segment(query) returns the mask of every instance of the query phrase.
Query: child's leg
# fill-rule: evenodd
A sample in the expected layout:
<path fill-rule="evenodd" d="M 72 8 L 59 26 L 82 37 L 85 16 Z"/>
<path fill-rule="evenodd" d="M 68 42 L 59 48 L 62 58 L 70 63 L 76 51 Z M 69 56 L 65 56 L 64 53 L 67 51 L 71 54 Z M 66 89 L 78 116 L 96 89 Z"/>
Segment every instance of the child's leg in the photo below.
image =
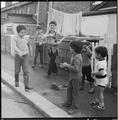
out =
<path fill-rule="evenodd" d="M 86 72 L 85 67 L 82 67 L 82 77 L 81 86 L 80 90 L 83 90 L 84 88 L 85 76 Z"/>
<path fill-rule="evenodd" d="M 21 56 L 15 55 L 15 86 L 18 87 L 19 85 L 19 74 L 22 62 L 22 59 L 19 57 Z"/>
<path fill-rule="evenodd" d="M 40 48 L 40 64 L 43 64 L 43 45 L 41 45 Z"/>
<path fill-rule="evenodd" d="M 93 93 L 94 91 L 94 80 L 91 76 L 91 66 L 90 64 L 87 68 L 86 66 L 86 72 L 87 80 L 89 81 L 90 87 L 89 93 Z"/>
<path fill-rule="evenodd" d="M 97 85 L 95 88 L 95 94 L 93 96 L 91 95 L 90 105 L 94 106 L 95 105 L 99 105 L 99 90 Z"/>
<path fill-rule="evenodd" d="M 97 86 L 99 87 L 99 104 L 100 106 L 104 106 L 104 91 L 105 87 L 101 86 Z"/>
<path fill-rule="evenodd" d="M 67 89 L 67 98 L 66 103 L 70 105 L 72 104 L 72 81 L 73 80 L 69 81 Z"/>
<path fill-rule="evenodd" d="M 28 55 L 24 55 L 26 56 L 23 56 L 22 66 L 23 72 L 24 81 L 25 89 L 29 88 L 29 74 L 28 61 Z"/>
<path fill-rule="evenodd" d="M 39 47 L 37 46 L 36 45 L 35 51 L 35 55 L 33 64 L 35 67 L 37 59 L 39 51 Z"/>
<path fill-rule="evenodd" d="M 72 100 L 72 108 L 76 108 L 74 109 L 78 108 L 78 98 L 79 88 L 78 90 L 79 86 L 79 79 L 73 79 L 72 82 L 72 97 L 73 95 Z"/>

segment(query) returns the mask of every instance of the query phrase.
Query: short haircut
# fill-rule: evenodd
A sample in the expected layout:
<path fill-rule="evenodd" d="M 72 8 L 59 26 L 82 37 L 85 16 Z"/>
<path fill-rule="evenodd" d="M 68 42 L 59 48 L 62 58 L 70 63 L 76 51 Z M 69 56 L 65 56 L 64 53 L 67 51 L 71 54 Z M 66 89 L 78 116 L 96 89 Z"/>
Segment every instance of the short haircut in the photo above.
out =
<path fill-rule="evenodd" d="M 43 28 L 41 26 L 37 26 L 36 29 L 37 30 L 39 30 Z"/>
<path fill-rule="evenodd" d="M 52 21 L 48 24 L 51 25 L 49 24 L 54 24 L 56 27 L 57 25 L 56 21 Z"/>
<path fill-rule="evenodd" d="M 81 53 L 83 47 L 83 43 L 80 41 L 73 41 L 70 43 L 70 47 L 77 53 Z"/>
<path fill-rule="evenodd" d="M 18 33 L 22 30 L 26 30 L 26 27 L 23 25 L 18 25 L 16 28 L 16 29 Z"/>
<path fill-rule="evenodd" d="M 106 47 L 104 46 L 99 46 L 95 48 L 95 52 L 98 54 L 99 54 L 103 57 L 107 57 L 108 56 L 108 52 Z"/>

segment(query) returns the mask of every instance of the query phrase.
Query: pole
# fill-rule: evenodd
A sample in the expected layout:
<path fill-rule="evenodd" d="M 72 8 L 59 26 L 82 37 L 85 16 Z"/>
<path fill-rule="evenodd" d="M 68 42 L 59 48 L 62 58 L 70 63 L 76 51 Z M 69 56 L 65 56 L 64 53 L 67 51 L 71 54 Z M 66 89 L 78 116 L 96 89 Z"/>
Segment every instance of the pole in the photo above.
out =
<path fill-rule="evenodd" d="M 37 27 L 39 24 L 39 10 L 40 2 L 38 0 L 37 11 Z"/>

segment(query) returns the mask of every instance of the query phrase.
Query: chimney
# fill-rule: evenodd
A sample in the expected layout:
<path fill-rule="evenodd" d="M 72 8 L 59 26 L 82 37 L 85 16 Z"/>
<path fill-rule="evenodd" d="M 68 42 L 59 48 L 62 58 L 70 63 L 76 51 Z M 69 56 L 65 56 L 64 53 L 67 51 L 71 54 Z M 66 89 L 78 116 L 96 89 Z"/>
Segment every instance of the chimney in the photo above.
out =
<path fill-rule="evenodd" d="M 12 2 L 6 2 L 5 5 L 5 7 L 8 7 L 12 5 Z"/>

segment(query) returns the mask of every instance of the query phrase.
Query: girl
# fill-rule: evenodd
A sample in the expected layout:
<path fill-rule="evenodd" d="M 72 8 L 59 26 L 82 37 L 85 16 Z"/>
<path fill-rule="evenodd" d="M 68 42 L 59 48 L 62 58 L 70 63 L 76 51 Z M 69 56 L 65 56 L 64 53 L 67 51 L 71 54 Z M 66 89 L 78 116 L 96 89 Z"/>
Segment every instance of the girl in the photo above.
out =
<path fill-rule="evenodd" d="M 98 61 L 96 65 L 96 71 L 92 73 L 92 75 L 95 79 L 96 87 L 97 91 L 96 89 L 96 100 L 92 102 L 90 102 L 90 104 L 99 110 L 101 110 L 105 109 L 104 102 L 104 90 L 108 83 L 107 72 L 107 66 L 108 56 L 108 52 L 106 48 L 107 47 L 102 46 L 98 46 L 100 47 L 95 48 L 95 56 Z M 107 62 L 105 58 L 105 57 L 107 57 Z"/>
<path fill-rule="evenodd" d="M 68 107 L 72 108 L 67 112 L 70 114 L 71 114 L 75 113 L 78 109 L 78 103 L 77 105 L 78 99 L 77 101 L 78 97 L 79 87 L 79 82 L 81 81 L 82 77 L 82 58 L 81 54 L 82 48 L 82 42 L 80 41 L 72 41 L 70 44 L 70 51 L 72 54 L 71 60 L 70 64 L 66 63 L 61 63 L 60 66 L 61 68 L 65 68 L 69 70 L 70 74 L 69 83 L 68 82 L 67 93 L 67 100 L 63 105 L 63 106 Z"/>

